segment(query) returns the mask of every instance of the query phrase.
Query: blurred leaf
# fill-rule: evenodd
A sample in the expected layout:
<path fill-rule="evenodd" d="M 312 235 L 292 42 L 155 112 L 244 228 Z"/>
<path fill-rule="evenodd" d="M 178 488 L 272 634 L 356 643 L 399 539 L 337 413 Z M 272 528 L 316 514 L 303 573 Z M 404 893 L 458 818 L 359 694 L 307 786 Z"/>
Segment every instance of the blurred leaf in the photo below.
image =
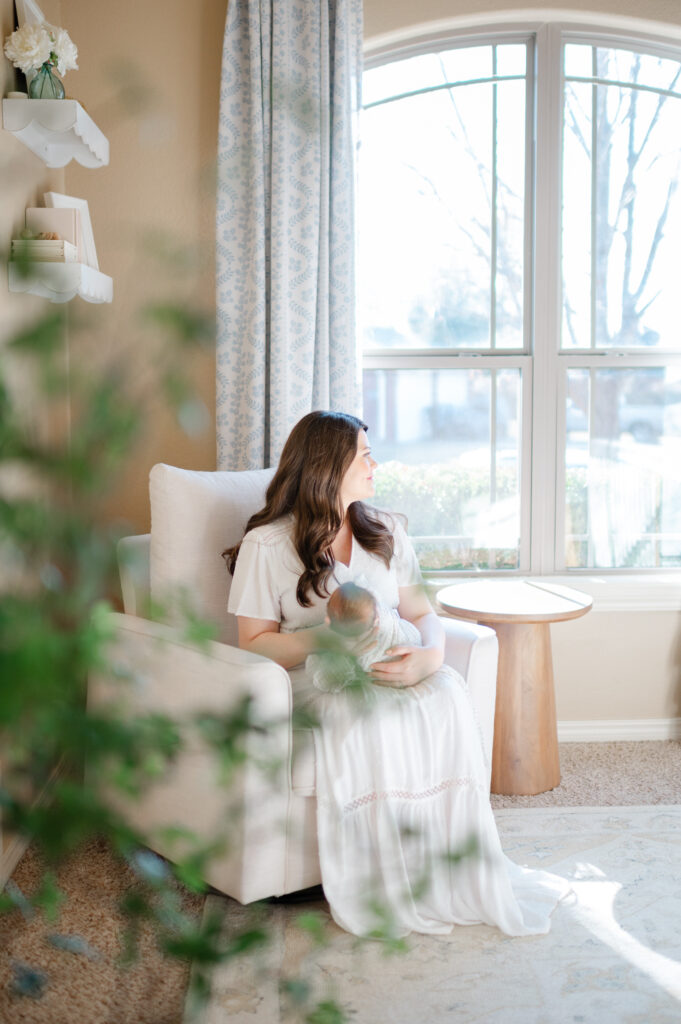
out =
<path fill-rule="evenodd" d="M 51 922 L 55 921 L 58 917 L 60 908 L 65 898 L 64 894 L 57 884 L 56 879 L 53 873 L 48 871 L 44 875 L 37 893 L 33 896 L 31 901 L 33 905 L 41 909 L 46 919 Z"/>
<path fill-rule="evenodd" d="M 448 851 L 443 855 L 443 859 L 451 864 L 458 864 L 467 859 L 481 856 L 481 848 L 477 835 L 471 834 L 468 838 L 459 848 Z"/>
<path fill-rule="evenodd" d="M 77 955 L 81 955 L 92 961 L 101 960 L 101 954 L 85 939 L 81 936 L 77 935 L 64 935 L 56 933 L 47 934 L 47 941 L 56 948 Z"/>
<path fill-rule="evenodd" d="M 349 1019 L 340 1006 L 333 1000 L 326 1000 L 319 1003 L 316 1008 L 305 1017 L 306 1024 L 347 1024 Z"/>
<path fill-rule="evenodd" d="M 313 911 L 309 911 L 298 915 L 295 920 L 296 925 L 310 936 L 317 945 L 326 945 L 328 941 L 325 918 L 320 914 Z"/>
<path fill-rule="evenodd" d="M 64 342 L 64 334 L 66 322 L 64 312 L 59 310 L 49 314 L 16 335 L 9 344 L 10 349 L 40 356 L 44 358 L 53 355 Z"/>
<path fill-rule="evenodd" d="M 226 952 L 221 938 L 222 926 L 222 920 L 220 916 L 209 916 L 197 925 L 189 924 L 182 934 L 177 936 L 167 935 L 163 940 L 163 947 L 165 951 L 204 967 L 221 963 L 231 955 Z"/>
<path fill-rule="evenodd" d="M 206 621 L 192 614 L 192 615 L 186 618 L 183 627 L 183 639 L 199 649 L 206 650 L 210 644 L 218 639 L 219 635 L 219 630 L 215 623 Z"/>
<path fill-rule="evenodd" d="M 10 989 L 13 994 L 40 1000 L 44 994 L 48 981 L 48 976 L 44 971 L 21 962 L 13 961 L 10 965 L 13 977 Z"/>
<path fill-rule="evenodd" d="M 286 995 L 298 1006 L 302 1006 L 309 999 L 311 990 L 309 983 L 302 979 L 298 978 L 291 978 L 287 979 L 282 979 L 280 983 L 280 989 Z"/>
<path fill-rule="evenodd" d="M 295 729 L 312 729 L 320 725 L 318 716 L 310 709 L 303 707 L 294 707 L 292 714 L 292 727 Z"/>
<path fill-rule="evenodd" d="M 36 915 L 33 906 L 16 883 L 10 878 L 5 885 L 5 890 L 4 894 L 9 902 L 4 909 L 8 909 L 15 907 L 20 910 L 25 920 L 29 921 Z"/>
<path fill-rule="evenodd" d="M 145 849 L 136 851 L 129 857 L 129 863 L 137 875 L 153 887 L 161 886 L 170 876 L 170 871 L 168 865 L 162 858 L 151 851 Z"/>
<path fill-rule="evenodd" d="M 183 858 L 175 866 L 176 877 L 190 890 L 197 893 L 206 891 L 207 885 L 205 879 L 208 863 L 215 855 L 215 846 L 211 846 L 205 850 Z"/>
<path fill-rule="evenodd" d="M 243 954 L 257 948 L 261 948 L 267 945 L 271 941 L 271 937 L 265 929 L 261 928 L 254 928 L 243 931 L 232 938 L 227 948 L 229 957 Z"/>
<path fill-rule="evenodd" d="M 205 347 L 214 345 L 215 335 L 215 318 L 200 311 L 169 303 L 149 304 L 143 311 L 144 318 L 149 322 L 171 331 L 177 340 L 183 345 L 189 346 L 196 345 Z"/>
<path fill-rule="evenodd" d="M 196 720 L 197 727 L 203 739 L 214 751 L 218 757 L 223 783 L 228 784 L 237 769 L 243 765 L 249 757 L 248 746 L 249 737 L 255 734 L 265 735 L 267 729 L 255 720 L 253 712 L 253 698 L 247 695 L 224 714 L 199 715 Z"/>

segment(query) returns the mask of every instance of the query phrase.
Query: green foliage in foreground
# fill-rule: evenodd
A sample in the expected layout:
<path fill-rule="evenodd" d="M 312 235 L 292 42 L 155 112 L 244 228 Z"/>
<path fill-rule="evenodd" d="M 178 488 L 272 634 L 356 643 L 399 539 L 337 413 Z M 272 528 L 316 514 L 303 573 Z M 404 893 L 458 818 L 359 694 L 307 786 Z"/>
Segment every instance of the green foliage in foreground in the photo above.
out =
<path fill-rule="evenodd" d="M 184 828 L 171 829 L 179 852 L 174 866 L 147 850 L 148 837 L 135 831 L 101 798 L 93 780 L 103 781 L 131 799 L 168 771 L 192 730 L 216 751 L 216 784 L 229 785 L 245 758 L 246 737 L 256 726 L 248 702 L 240 703 L 221 716 L 202 716 L 181 724 L 158 712 L 130 718 L 111 710 L 87 713 L 87 678 L 94 672 L 123 688 L 133 682 L 110 658 L 112 596 L 119 593 L 116 546 L 120 531 L 97 523 L 96 503 L 111 486 L 141 432 L 144 397 L 117 365 L 89 377 L 78 369 L 65 370 L 65 320 L 60 312 L 41 319 L 5 346 L 0 369 L 0 659 L 0 811 L 3 829 L 24 835 L 40 854 L 46 868 L 41 886 L 28 897 L 11 880 L 0 895 L 0 913 L 19 912 L 28 920 L 39 914 L 54 927 L 64 898 L 56 882 L 58 865 L 91 837 L 104 837 L 115 854 L 127 863 L 135 878 L 120 906 L 127 922 L 121 937 L 120 967 L 135 959 L 140 928 L 151 925 L 164 955 L 194 962 L 194 999 L 199 1007 L 209 991 L 211 968 L 265 948 L 269 940 L 266 917 L 258 906 L 240 927 L 224 929 L 222 921 L 206 916 L 197 922 L 182 909 L 181 886 L 203 893 L 206 863 L 229 842 L 228 834 L 202 844 Z M 183 365 L 195 346 L 212 342 L 213 327 L 200 313 L 166 303 L 150 306 L 144 320 L 169 336 L 156 378 L 182 425 L 191 433 L 202 418 L 184 380 Z M 50 983 L 40 965 L 13 964 L 13 993 L 40 1000 Z M 98 956 L 79 936 L 60 936 L 53 928 L 47 941 L 65 955 Z M 185 638 L 201 648 L 213 634 L 188 608 Z M 325 1014 L 310 1019 L 343 1021 L 342 1011 L 331 1002 L 312 1009 L 304 999 L 299 1014 Z M 70 432 L 61 427 L 67 405 L 71 416 Z"/>
<path fill-rule="evenodd" d="M 203 844 L 187 829 L 171 826 L 163 831 L 179 850 L 173 866 L 149 851 L 154 837 L 134 830 L 100 795 L 99 781 L 132 800 L 168 771 L 188 740 L 198 737 L 215 751 L 215 784 L 230 785 L 247 757 L 248 737 L 268 727 L 255 720 L 249 700 L 237 702 L 220 716 L 203 714 L 181 724 L 156 711 L 130 717 L 112 707 L 87 712 L 87 679 L 94 673 L 122 690 L 136 681 L 111 658 L 113 597 L 119 590 L 116 550 L 120 530 L 98 523 L 97 502 L 111 486 L 141 432 L 145 397 L 117 365 L 91 375 L 65 366 L 65 322 L 59 312 L 39 321 L 6 345 L 0 370 L 0 659 L 0 809 L 3 829 L 25 835 L 42 857 L 46 869 L 39 889 L 29 897 L 10 881 L 0 895 L 0 913 L 20 912 L 28 921 L 40 913 L 52 927 L 46 941 L 63 954 L 97 958 L 99 952 L 78 936 L 63 936 L 54 930 L 64 897 L 57 884 L 58 865 L 93 837 L 103 837 L 136 879 L 119 905 L 126 922 L 121 939 L 120 968 L 135 960 L 141 928 L 150 926 L 165 956 L 193 961 L 193 1003 L 200 1016 L 214 966 L 258 954 L 269 945 L 268 916 L 263 906 L 248 907 L 237 925 L 206 915 L 198 922 L 183 910 L 181 887 L 203 893 L 207 863 L 229 845 L 229 829 Z M 212 339 L 212 329 L 199 313 L 164 303 L 148 307 L 144 320 L 169 334 L 170 344 L 157 363 L 158 382 L 184 428 L 191 433 L 203 418 L 186 385 L 182 366 L 194 347 Z M 314 1024 L 342 1024 L 348 1017 L 329 997 L 311 1007 L 314 986 L 302 977 L 288 977 L 280 988 L 296 1018 Z M 39 965 L 14 963 L 12 989 L 17 996 L 40 1000 L 50 981 Z M 406 942 L 393 936 L 390 915 L 378 902 L 372 905 L 377 924 L 371 936 L 382 941 L 386 953 L 404 951 Z M 327 943 L 325 917 L 308 910 L 296 922 L 314 952 Z M 213 638 L 213 629 L 186 607 L 185 639 L 200 650 Z M 485 486 L 449 473 L 437 485 L 436 506 L 442 508 L 453 488 Z M 360 701 L 371 702 L 365 673 L 353 671 L 349 685 Z M 392 507 L 407 506 L 407 491 L 395 490 Z M 312 727 L 315 720 L 298 712 L 294 725 Z M 32 381 L 28 394 L 16 390 L 16 380 Z M 423 485 L 430 496 L 435 479 L 426 475 Z M 64 429 L 64 407 L 68 406 L 71 430 Z M 163 609 L 149 608 L 149 616 L 162 617 Z M 35 409 L 50 428 L 36 424 Z M 261 765 L 275 776 L 277 765 Z"/>

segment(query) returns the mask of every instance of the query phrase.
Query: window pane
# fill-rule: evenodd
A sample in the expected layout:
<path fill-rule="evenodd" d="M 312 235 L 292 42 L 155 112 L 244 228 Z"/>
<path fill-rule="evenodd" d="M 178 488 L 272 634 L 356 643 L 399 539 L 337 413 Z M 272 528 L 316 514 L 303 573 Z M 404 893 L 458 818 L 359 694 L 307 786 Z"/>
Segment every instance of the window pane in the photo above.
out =
<path fill-rule="evenodd" d="M 566 76 L 589 77 L 593 76 L 593 47 L 585 45 L 566 44 L 564 51 L 564 71 Z"/>
<path fill-rule="evenodd" d="M 569 45 L 565 51 L 565 67 L 586 73 L 587 53 L 595 76 L 631 85 L 566 82 L 564 112 L 562 262 L 563 282 L 563 315 L 562 344 L 564 348 L 595 348 L 681 347 L 677 313 L 677 258 L 681 230 L 681 100 L 676 93 L 651 91 L 664 82 L 666 88 L 678 88 L 681 77 L 681 63 L 629 51 Z"/>
<path fill-rule="evenodd" d="M 518 567 L 520 520 L 520 373 L 519 369 L 499 370 L 367 370 L 364 374 L 364 419 L 369 424 L 372 452 L 378 462 L 375 504 L 408 515 L 409 531 L 424 569 L 506 569 Z"/>
<path fill-rule="evenodd" d="M 648 568 L 681 565 L 681 367 L 674 368 L 572 369 L 567 372 L 566 441 L 566 566 L 574 568 Z"/>
<path fill-rule="evenodd" d="M 426 88 L 432 85 L 433 79 L 440 75 L 440 66 L 437 54 L 431 53 L 393 62 L 365 71 L 362 78 L 362 102 L 366 105 L 381 101 L 393 96 Z"/>
<path fill-rule="evenodd" d="M 525 108 L 525 80 L 511 80 L 441 88 L 455 76 L 481 75 L 488 59 L 492 72 L 493 47 L 460 48 L 432 58 L 438 62 L 429 82 L 435 90 L 372 107 L 363 113 L 360 153 L 358 219 L 359 266 L 358 271 L 359 317 L 365 346 L 372 348 L 523 348 Z M 399 74 L 411 61 L 390 64 L 394 94 L 405 92 Z"/>
<path fill-rule="evenodd" d="M 525 44 L 509 44 L 497 46 L 497 74 L 502 76 L 505 75 L 525 75 L 526 71 L 527 53 L 527 49 Z"/>
<path fill-rule="evenodd" d="M 581 83 L 568 83 L 566 86 L 564 152 L 563 199 L 564 212 L 562 236 L 563 313 L 562 340 L 564 347 L 589 348 L 591 344 L 592 327 L 591 260 L 592 213 L 591 208 L 592 168 L 591 102 L 592 87 Z"/>
<path fill-rule="evenodd" d="M 456 48 L 442 52 L 439 56 L 444 73 L 444 80 L 451 82 L 462 82 L 493 76 L 493 46 L 477 46 Z"/>
<path fill-rule="evenodd" d="M 500 172 L 497 187 L 496 215 L 495 328 L 496 348 L 521 348 L 523 344 L 524 277 L 523 268 L 524 230 L 523 207 L 525 166 L 524 124 L 519 130 L 518 111 L 523 111 L 525 102 L 525 81 L 513 81 L 497 89 L 497 115 L 496 162 Z"/>

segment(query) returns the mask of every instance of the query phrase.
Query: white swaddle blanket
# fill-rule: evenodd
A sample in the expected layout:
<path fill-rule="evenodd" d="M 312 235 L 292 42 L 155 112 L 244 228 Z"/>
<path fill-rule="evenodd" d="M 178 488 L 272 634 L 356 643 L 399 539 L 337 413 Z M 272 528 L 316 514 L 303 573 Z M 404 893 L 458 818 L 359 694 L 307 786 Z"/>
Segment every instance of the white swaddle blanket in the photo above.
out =
<path fill-rule="evenodd" d="M 412 623 L 400 618 L 397 609 L 390 609 L 376 600 L 377 611 L 377 622 L 368 635 L 357 637 L 342 637 L 337 633 L 337 648 L 311 655 L 306 660 L 306 670 L 316 688 L 325 692 L 337 693 L 358 680 L 358 668 L 363 672 L 368 672 L 372 664 L 385 659 L 387 650 L 400 644 L 421 645 L 422 641 L 419 631 Z M 358 585 L 364 586 L 376 599 L 376 595 L 362 582 L 358 581 Z"/>

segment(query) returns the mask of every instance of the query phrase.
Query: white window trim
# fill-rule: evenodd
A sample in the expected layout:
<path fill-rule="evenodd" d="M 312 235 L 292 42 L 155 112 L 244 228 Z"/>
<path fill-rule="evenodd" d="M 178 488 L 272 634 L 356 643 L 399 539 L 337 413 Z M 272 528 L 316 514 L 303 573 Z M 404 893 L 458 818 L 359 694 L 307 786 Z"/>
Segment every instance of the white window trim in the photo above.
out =
<path fill-rule="evenodd" d="M 569 32 L 606 35 L 611 32 L 613 40 L 622 35 L 634 36 L 647 44 L 665 46 L 672 40 L 681 41 L 681 25 L 662 21 L 608 13 L 588 12 L 551 7 L 543 9 L 506 11 L 501 15 L 495 12 L 460 15 L 414 24 L 366 38 L 364 42 L 364 54 L 367 68 L 372 62 L 381 63 L 395 56 L 421 52 L 430 49 L 434 43 L 461 36 L 473 40 L 476 35 L 486 37 L 492 34 L 514 33 L 535 34 L 544 28 L 553 27 Z"/>
<path fill-rule="evenodd" d="M 512 351 L 498 359 L 504 367 L 522 366 L 527 359 L 533 371 L 523 373 L 523 402 L 527 397 L 529 376 L 532 393 L 532 422 L 540 416 L 544 431 L 532 447 L 530 418 L 525 419 L 521 453 L 524 466 L 530 465 L 531 480 L 521 499 L 521 537 L 531 521 L 529 563 L 521 545 L 519 570 L 504 572 L 503 578 L 530 576 L 582 589 L 593 596 L 595 611 L 645 610 L 654 611 L 681 610 L 681 573 L 674 569 L 632 571 L 583 569 L 553 571 L 564 563 L 564 476 L 557 477 L 565 454 L 558 442 L 564 431 L 564 381 L 561 366 L 612 365 L 616 357 L 620 365 L 651 365 L 681 360 L 679 353 L 612 352 L 604 356 L 588 350 L 560 353 L 560 267 L 559 252 L 561 227 L 560 186 L 563 76 L 543 77 L 539 65 L 562 67 L 561 48 L 565 41 L 587 41 L 596 37 L 606 45 L 638 43 L 661 56 L 672 52 L 677 58 L 681 44 L 681 26 L 665 22 L 626 16 L 551 9 L 532 11 L 524 10 L 503 13 L 462 15 L 411 26 L 365 39 L 364 50 L 366 68 L 428 51 L 439 44 L 487 42 L 492 36 L 501 41 L 536 39 L 535 56 L 540 77 L 553 84 L 536 97 L 536 128 L 532 139 L 525 140 L 536 149 L 533 163 L 535 220 L 527 219 L 535 238 L 527 250 L 526 283 L 534 281 L 530 329 L 534 343 L 531 356 Z M 457 351 L 455 361 L 440 349 L 437 356 L 404 350 L 401 355 L 413 357 L 407 365 L 441 367 L 495 366 L 498 357 Z M 500 574 L 491 571 L 478 574 L 423 573 L 433 591 L 454 583 Z M 400 367 L 400 356 L 368 351 L 362 356 L 365 367 Z M 555 338 L 555 345 L 536 344 L 541 335 Z"/>

